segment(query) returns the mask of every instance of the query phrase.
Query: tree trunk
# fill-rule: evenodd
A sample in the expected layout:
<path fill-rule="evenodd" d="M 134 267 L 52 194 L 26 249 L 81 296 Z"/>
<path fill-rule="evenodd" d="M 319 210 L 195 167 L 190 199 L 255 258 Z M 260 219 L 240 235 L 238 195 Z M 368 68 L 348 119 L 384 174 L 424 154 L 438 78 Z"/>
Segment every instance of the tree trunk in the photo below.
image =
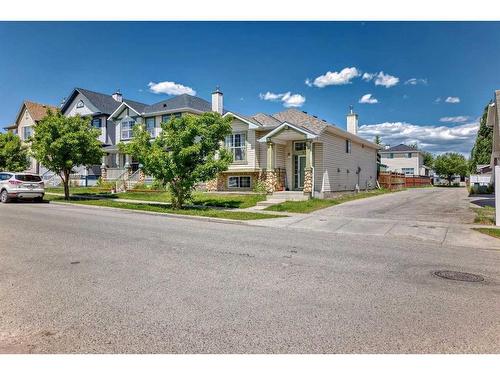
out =
<path fill-rule="evenodd" d="M 62 176 L 64 191 L 64 198 L 65 200 L 69 200 L 70 199 L 69 184 L 69 171 L 63 171 L 64 178 L 63 176 Z"/>

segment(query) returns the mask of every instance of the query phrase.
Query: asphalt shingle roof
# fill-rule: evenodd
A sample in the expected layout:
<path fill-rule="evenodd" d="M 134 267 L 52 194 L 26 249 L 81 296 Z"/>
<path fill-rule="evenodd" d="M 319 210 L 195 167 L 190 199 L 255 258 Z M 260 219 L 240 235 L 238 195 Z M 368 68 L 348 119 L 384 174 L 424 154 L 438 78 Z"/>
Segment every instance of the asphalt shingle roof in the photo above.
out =
<path fill-rule="evenodd" d="M 387 149 L 382 150 L 379 152 L 407 152 L 411 151 L 412 152 L 419 151 L 414 148 L 406 145 L 404 144 L 399 144 L 399 145 L 391 147 Z"/>
<path fill-rule="evenodd" d="M 47 105 L 33 102 L 29 101 L 24 101 L 24 103 L 29 113 L 34 121 L 39 121 L 46 116 L 48 108 L 55 112 L 56 110 L 57 112 L 57 107 L 51 105 Z"/>
<path fill-rule="evenodd" d="M 146 106 L 143 111 L 146 114 L 151 113 L 155 113 L 163 111 L 168 111 L 175 110 L 183 108 L 188 108 L 204 112 L 210 112 L 212 109 L 211 103 L 201 98 L 187 94 L 182 94 L 166 100 L 150 105 Z"/>
<path fill-rule="evenodd" d="M 273 117 L 282 122 L 287 122 L 291 124 L 299 126 L 304 128 L 315 134 L 319 134 L 328 126 L 335 126 L 299 110 L 291 108 L 281 112 L 272 115 Z"/>
<path fill-rule="evenodd" d="M 117 101 L 110 95 L 96 92 L 80 88 L 74 89 L 79 92 L 83 95 L 101 112 L 105 114 L 110 114 L 114 112 L 118 107 L 121 103 Z M 123 101 L 139 112 L 143 112 L 144 108 L 149 105 L 142 103 L 124 98 L 123 97 Z"/>

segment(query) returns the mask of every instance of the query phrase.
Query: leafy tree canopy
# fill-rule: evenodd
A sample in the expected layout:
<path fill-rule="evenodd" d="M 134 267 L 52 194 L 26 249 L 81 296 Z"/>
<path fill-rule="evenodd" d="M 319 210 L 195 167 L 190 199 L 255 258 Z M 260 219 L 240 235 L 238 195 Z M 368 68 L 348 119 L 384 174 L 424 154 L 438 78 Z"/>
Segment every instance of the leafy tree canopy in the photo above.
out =
<path fill-rule="evenodd" d="M 22 171 L 28 168 L 30 164 L 28 156 L 28 147 L 24 145 L 19 137 L 11 132 L 0 133 L 0 171 L 10 171 L 15 172 Z"/>
<path fill-rule="evenodd" d="M 452 177 L 458 175 L 462 177 L 468 175 L 468 163 L 464 156 L 459 153 L 450 152 L 437 156 L 434 162 L 433 168 L 438 175 L 447 179 L 451 183 Z"/>
<path fill-rule="evenodd" d="M 487 126 L 486 123 L 488 108 L 488 104 L 484 109 L 483 113 L 480 120 L 480 126 L 477 135 L 475 143 L 471 151 L 470 161 L 469 166 L 470 173 L 476 173 L 477 165 L 482 164 L 489 164 L 491 156 L 492 149 L 493 135 L 493 129 Z"/>
<path fill-rule="evenodd" d="M 65 199 L 69 199 L 69 177 L 74 167 L 100 164 L 103 152 L 101 142 L 97 139 L 100 134 L 100 130 L 96 129 L 91 126 L 90 118 L 78 116 L 70 117 L 63 116 L 58 110 L 56 113 L 48 111 L 47 116 L 42 119 L 34 128 L 31 149 L 34 156 L 40 163 L 50 170 L 60 175 L 63 182 L 65 194 Z"/>
<path fill-rule="evenodd" d="M 188 115 L 173 119 L 161 124 L 162 132 L 153 141 L 144 127 L 139 125 L 134 128 L 134 136 L 130 143 L 119 145 L 122 151 L 131 155 L 139 161 L 145 173 L 153 176 L 164 185 L 168 187 L 172 195 L 172 207 L 178 209 L 190 198 L 196 184 L 213 179 L 221 172 L 227 169 L 232 160 L 232 156 L 225 148 L 221 147 L 227 135 L 231 134 L 231 117 L 222 118 L 218 113 L 206 113 L 199 116 Z"/>

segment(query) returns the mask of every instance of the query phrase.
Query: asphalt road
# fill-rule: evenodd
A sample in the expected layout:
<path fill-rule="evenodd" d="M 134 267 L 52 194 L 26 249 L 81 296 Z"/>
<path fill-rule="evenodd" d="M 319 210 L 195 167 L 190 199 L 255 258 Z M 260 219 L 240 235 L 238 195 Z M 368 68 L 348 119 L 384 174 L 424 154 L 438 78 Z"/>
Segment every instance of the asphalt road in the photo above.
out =
<path fill-rule="evenodd" d="M 0 352 L 62 353 L 496 353 L 500 352 L 500 251 L 442 246 L 416 240 L 310 231 L 298 228 L 276 228 L 172 218 L 97 208 L 54 205 L 14 204 L 0 206 Z M 439 279 L 431 273 L 441 269 L 465 271 L 482 275 L 487 279 L 479 284 Z"/>

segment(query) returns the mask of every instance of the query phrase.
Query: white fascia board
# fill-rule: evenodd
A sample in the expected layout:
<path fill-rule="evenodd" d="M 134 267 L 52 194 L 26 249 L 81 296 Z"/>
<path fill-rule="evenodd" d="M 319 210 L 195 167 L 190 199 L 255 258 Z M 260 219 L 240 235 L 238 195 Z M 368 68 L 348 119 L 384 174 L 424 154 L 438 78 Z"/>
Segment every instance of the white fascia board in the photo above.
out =
<path fill-rule="evenodd" d="M 249 126 L 249 129 L 256 129 L 260 128 L 257 124 L 253 123 L 242 117 L 238 115 L 231 112 L 227 112 L 221 117 L 225 117 L 229 115 L 245 123 Z"/>
<path fill-rule="evenodd" d="M 294 125 L 284 122 L 272 131 L 264 136 L 257 141 L 263 143 L 267 142 L 267 138 L 271 137 L 282 130 L 283 129 L 281 128 L 288 127 L 296 131 L 305 135 L 307 140 L 308 139 L 314 139 L 318 137 L 318 135 L 308 132 L 301 128 L 299 128 Z"/>
<path fill-rule="evenodd" d="M 137 115 L 141 116 L 141 114 L 140 112 L 136 110 L 127 103 L 126 102 L 122 102 L 119 106 L 108 118 L 108 120 L 112 120 L 113 117 L 118 114 L 122 111 L 124 106 L 128 107 L 130 109 L 136 113 Z"/>

